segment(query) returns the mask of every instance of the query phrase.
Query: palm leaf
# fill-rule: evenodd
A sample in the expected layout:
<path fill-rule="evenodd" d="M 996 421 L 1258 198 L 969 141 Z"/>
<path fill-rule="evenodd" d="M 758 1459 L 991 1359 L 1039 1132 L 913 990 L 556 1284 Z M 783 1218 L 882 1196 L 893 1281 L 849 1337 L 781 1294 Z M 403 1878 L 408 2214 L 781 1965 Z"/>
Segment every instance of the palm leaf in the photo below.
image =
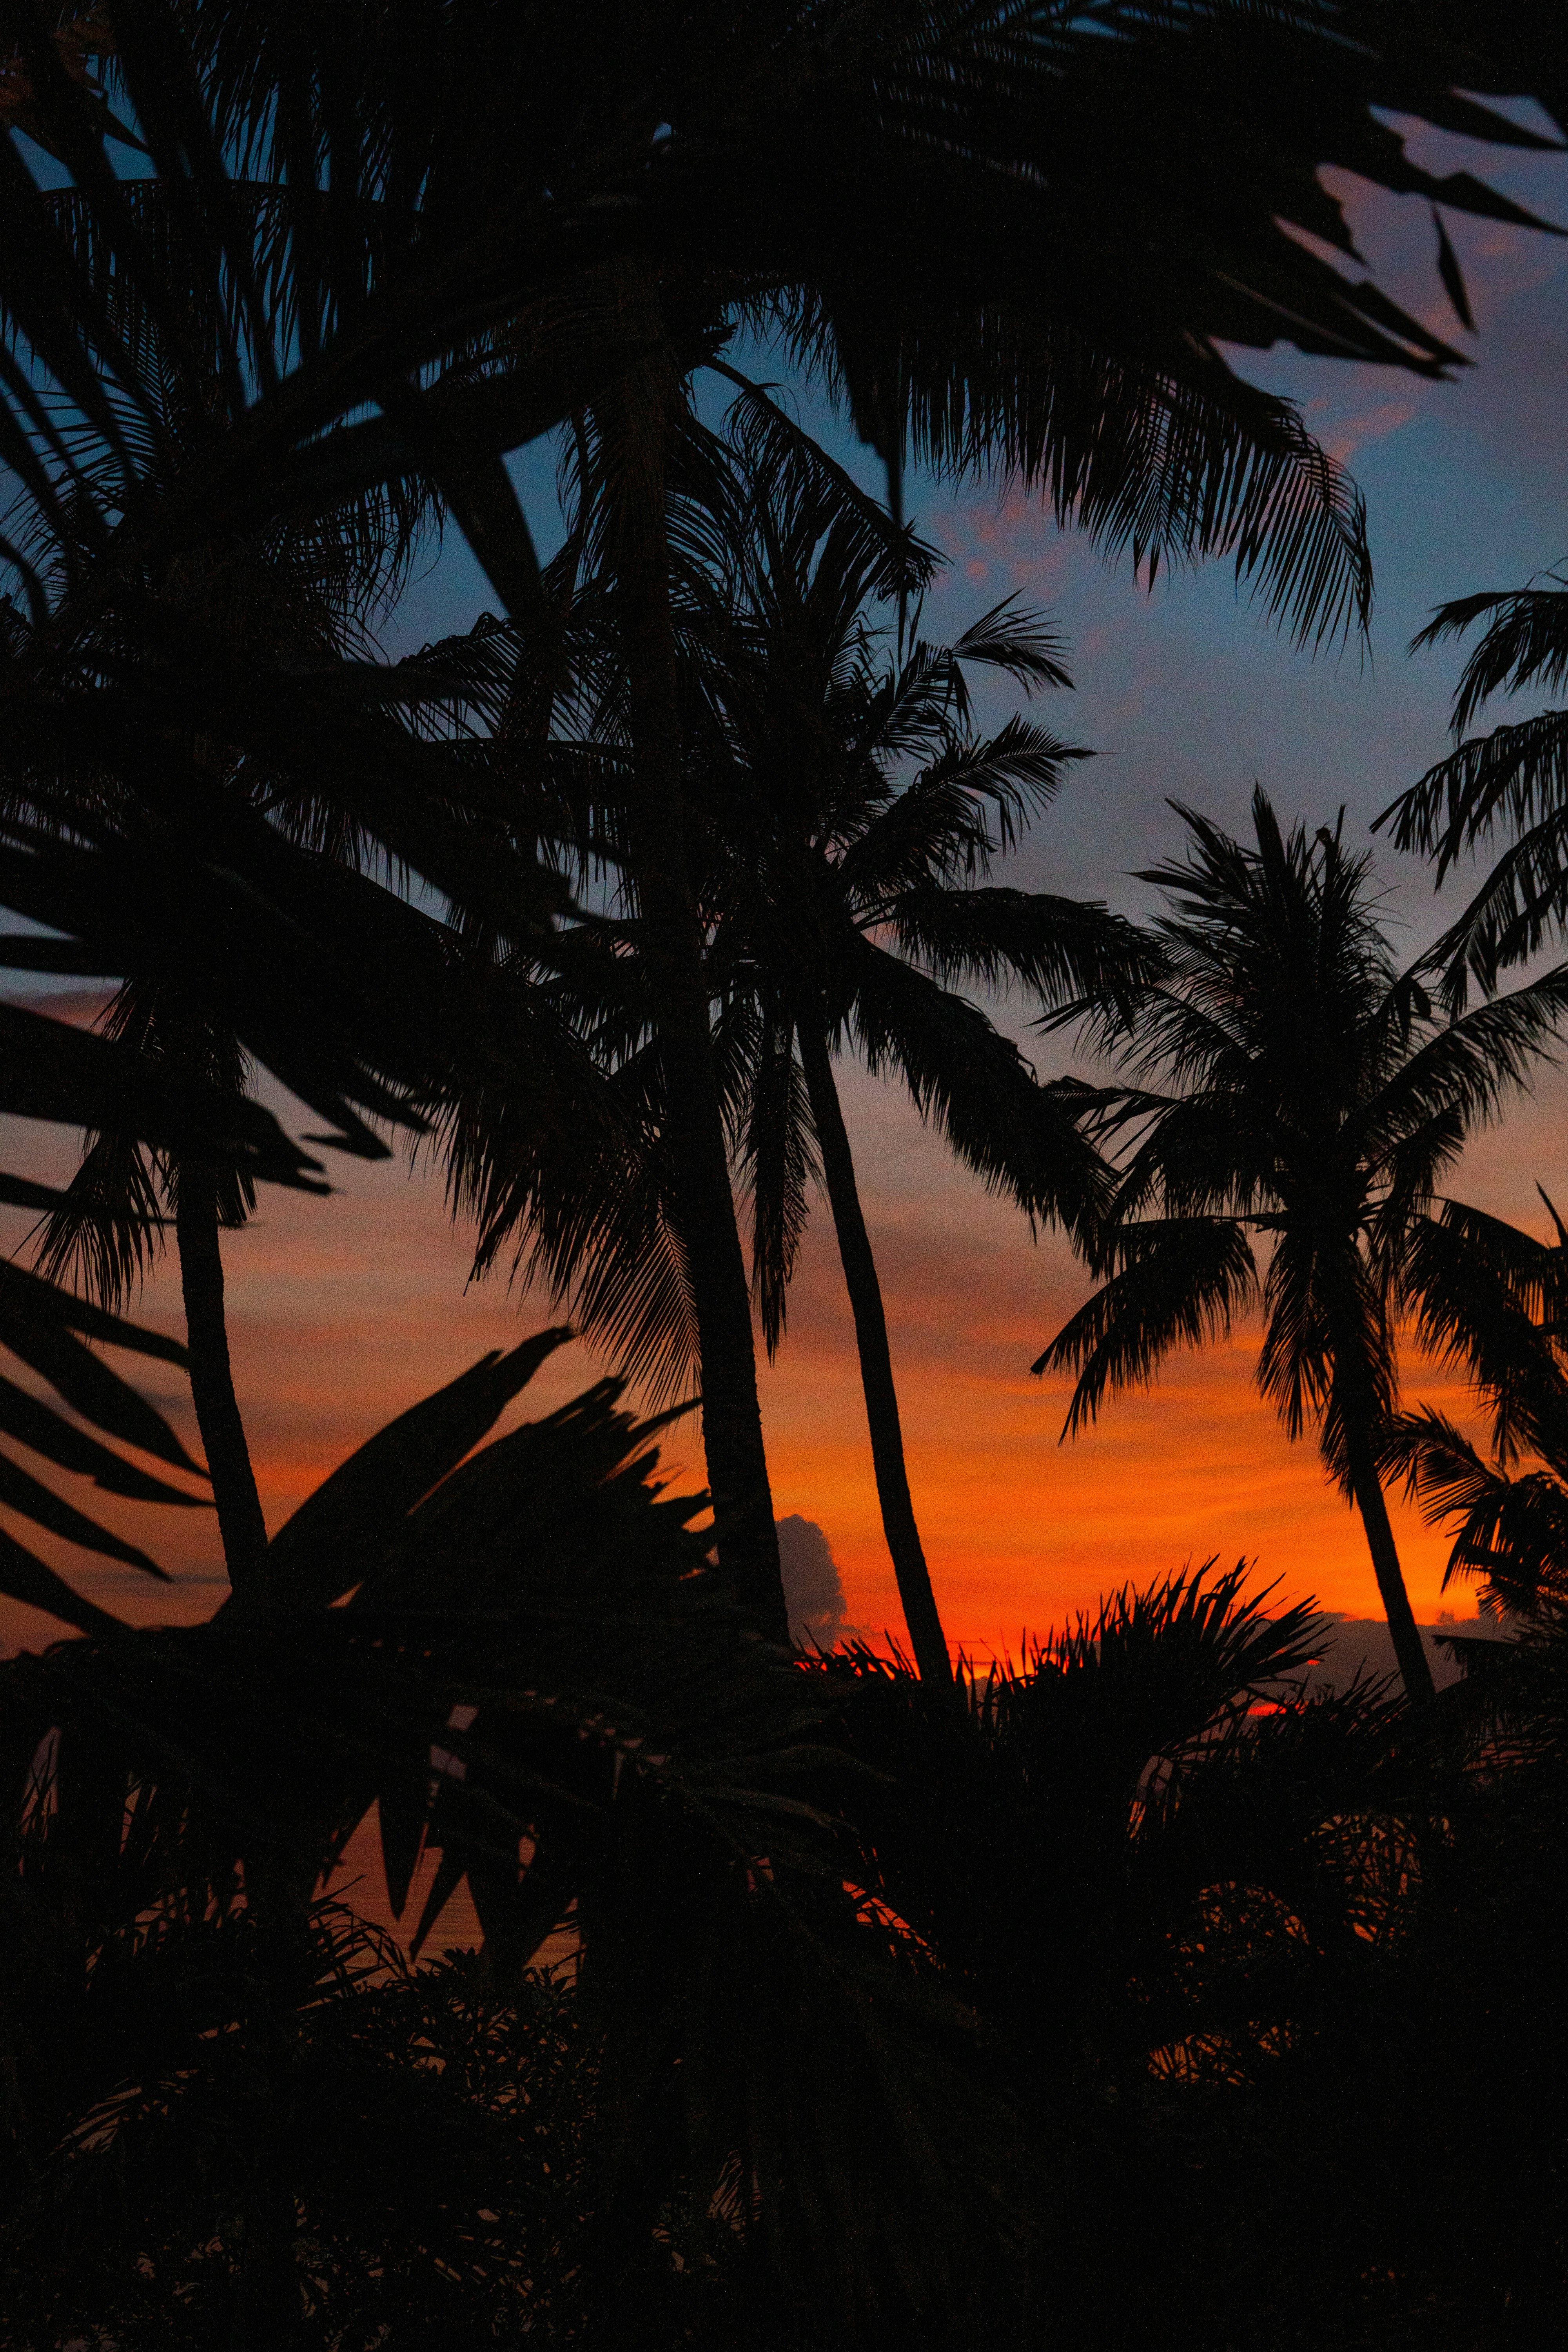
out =
<path fill-rule="evenodd" d="M 1215 1218 L 1145 1221 L 1116 1229 L 1105 1244 L 1118 1269 L 1066 1325 L 1030 1369 L 1036 1374 L 1073 1369 L 1079 1375 L 1063 1433 L 1064 1438 L 1095 1417 L 1105 1394 L 1151 1383 L 1163 1356 L 1175 1345 L 1199 1346 L 1228 1334 L 1235 1318 L 1257 1296 L 1258 1274 L 1250 1244 L 1241 1224 Z"/>
<path fill-rule="evenodd" d="M 6 1262 L 0 1262 L 0 1341 L 94 1429 L 181 1470 L 203 1475 L 161 1413 L 79 1339 L 75 1332 L 183 1367 L 186 1352 L 176 1341 L 127 1322 Z M 35 1452 L 76 1473 L 89 1475 L 101 1489 L 136 1499 L 189 1505 L 202 1500 L 150 1475 L 9 1379 L 0 1378 L 0 1427 Z M 164 1580 L 164 1573 L 146 1553 L 72 1507 L 7 1455 L 0 1454 L 0 1504 L 71 1543 Z M 85 1633 L 113 1633 L 118 1621 L 72 1591 L 55 1570 L 0 1529 L 0 1589 L 6 1596 L 60 1618 Z"/>

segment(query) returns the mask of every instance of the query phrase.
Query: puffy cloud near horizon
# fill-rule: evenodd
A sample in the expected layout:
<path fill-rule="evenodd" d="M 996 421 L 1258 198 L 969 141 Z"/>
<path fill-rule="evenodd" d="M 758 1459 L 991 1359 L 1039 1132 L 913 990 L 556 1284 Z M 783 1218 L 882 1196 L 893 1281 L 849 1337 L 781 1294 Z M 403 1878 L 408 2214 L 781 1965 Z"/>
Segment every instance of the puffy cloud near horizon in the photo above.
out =
<path fill-rule="evenodd" d="M 846 1622 L 846 1603 L 840 1575 L 827 1538 L 820 1524 L 793 1513 L 776 1521 L 781 1566 L 792 1638 L 802 1643 L 809 1637 L 826 1649 L 850 1631 Z"/>

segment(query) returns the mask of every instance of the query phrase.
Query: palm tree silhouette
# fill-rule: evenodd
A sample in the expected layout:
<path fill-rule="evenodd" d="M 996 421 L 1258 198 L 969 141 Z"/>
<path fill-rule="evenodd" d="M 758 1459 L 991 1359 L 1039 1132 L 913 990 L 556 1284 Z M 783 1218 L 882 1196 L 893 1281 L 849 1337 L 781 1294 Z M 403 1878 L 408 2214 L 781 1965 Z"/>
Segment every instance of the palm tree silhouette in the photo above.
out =
<path fill-rule="evenodd" d="M 931 579 L 940 561 L 861 493 L 765 399 L 743 394 L 721 440 L 689 423 L 670 533 L 687 866 L 728 1156 L 750 1204 L 752 1291 L 770 1355 L 778 1346 L 814 1170 L 826 1182 L 854 1315 L 882 1517 L 912 1644 L 923 1675 L 947 1681 L 952 1671 L 910 1499 L 883 1303 L 832 1066 L 834 1045 L 851 1035 L 872 1070 L 895 1075 L 965 1162 L 1037 1218 L 1089 1216 L 1099 1201 L 1100 1165 L 1061 1098 L 1039 1087 L 1016 1045 L 952 984 L 1019 985 L 1042 1003 L 1116 982 L 1145 961 L 1134 929 L 1090 904 L 986 885 L 989 867 L 1054 794 L 1077 750 L 1016 717 L 994 736 L 978 731 L 965 671 L 987 667 L 1033 690 L 1067 684 L 1052 636 L 1036 616 L 998 607 L 949 647 L 924 644 L 911 622 L 889 658 L 874 616 Z M 616 651 L 624 624 L 618 581 L 594 571 L 573 589 L 571 551 L 547 576 L 564 600 L 559 639 L 576 685 L 553 701 L 560 733 L 531 749 L 529 772 L 570 803 L 581 891 L 598 856 L 615 869 L 608 936 L 621 952 L 575 960 L 576 1016 L 619 1097 L 638 1102 L 642 1146 L 610 1166 L 567 1165 L 543 1182 L 528 1140 L 509 1135 L 498 1106 L 468 1105 L 447 1124 L 447 1148 L 458 1202 L 478 1216 L 481 1265 L 511 1241 L 586 1332 L 609 1340 L 655 1390 L 672 1396 L 699 1370 L 706 1410 L 713 1371 L 691 1298 L 705 1232 L 691 1233 L 672 1170 L 676 1109 L 666 1033 L 651 977 L 637 824 L 633 695 Z M 497 772 L 509 772 L 529 713 L 552 701 L 535 651 L 508 632 L 515 660 L 498 696 L 494 624 L 423 657 L 470 679 Z"/>
<path fill-rule="evenodd" d="M 1490 1458 L 1446 1415 L 1429 1405 L 1398 1415 L 1388 1432 L 1382 1454 L 1385 1475 L 1404 1472 L 1407 1489 L 1431 1524 L 1445 1524 L 1454 1537 L 1444 1583 L 1459 1575 L 1481 1580 L 1487 1605 L 1500 1611 L 1531 1612 L 1545 1595 L 1568 1595 L 1568 1230 L 1543 1192 L 1557 1236 L 1548 1243 L 1468 1204 L 1449 1201 L 1413 1234 L 1408 1281 L 1418 1305 L 1420 1339 L 1435 1357 L 1467 1372 L 1489 1423 Z"/>
<path fill-rule="evenodd" d="M 240 1227 L 256 1207 L 254 1182 L 244 1173 L 197 1153 L 153 1150 L 126 1130 L 89 1132 L 82 1162 L 64 1201 L 41 1221 L 37 1262 L 55 1280 L 79 1276 L 91 1298 L 111 1310 L 126 1304 L 174 1225 L 186 1323 L 191 1386 L 231 1581 L 256 1570 L 268 1538 L 231 1365 L 220 1231 Z M 145 581 L 151 608 L 167 621 L 194 625 L 233 653 L 305 668 L 370 652 L 372 615 L 393 598 L 432 513 L 428 495 L 411 484 L 361 494 L 243 536 L 218 532 L 160 565 Z M 160 182 L 132 186 L 124 196 L 160 266 L 160 300 L 153 307 L 134 278 L 111 268 L 81 202 L 68 193 L 54 203 L 55 227 L 97 280 L 108 319 L 144 357 L 166 466 L 177 471 L 237 396 L 224 362 L 231 325 L 222 307 L 205 299 L 190 225 Z M 244 1092 L 251 1076 L 247 1055 L 192 976 L 184 985 L 166 975 L 160 983 L 128 981 L 109 1007 L 100 1030 L 174 1081 Z M 121 816 L 139 806 L 142 783 L 133 756 L 118 771 L 110 755 L 86 777 L 51 761 L 6 761 L 0 800 L 8 821 L 59 836 L 88 819 Z M 247 761 L 195 729 L 187 746 L 192 771 L 215 795 L 260 806 L 286 831 L 317 847 L 353 848 L 353 827 L 254 757 Z M 40 553 L 62 575 L 77 551 L 39 533 Z M 89 660 L 110 654 L 112 615 L 86 646 Z M 240 187 L 238 201 L 264 211 L 265 192 Z M 112 466 L 106 455 L 95 488 L 108 497 Z"/>
<path fill-rule="evenodd" d="M 1486 622 L 1454 691 L 1451 719 L 1457 747 L 1378 816 L 1374 830 L 1389 824 L 1396 848 L 1426 854 L 1435 861 L 1438 886 L 1464 855 L 1474 855 L 1499 834 L 1513 836 L 1470 901 L 1429 953 L 1448 1001 L 1462 1005 L 1472 979 L 1490 992 L 1501 972 L 1518 966 L 1568 927 L 1568 712 L 1558 708 L 1479 736 L 1467 733 L 1483 706 L 1495 695 L 1557 691 L 1568 677 L 1568 581 L 1560 571 L 1521 590 L 1474 594 L 1442 604 L 1411 643 L 1412 653 Z"/>
<path fill-rule="evenodd" d="M 1089 1034 L 1115 1050 L 1136 1083 L 1100 1096 L 1103 1131 L 1131 1136 L 1111 1210 L 1089 1255 L 1104 1283 L 1037 1360 L 1035 1371 L 1071 1368 L 1079 1373 L 1064 1434 L 1093 1417 L 1106 1393 L 1149 1381 L 1170 1348 L 1218 1337 L 1261 1295 L 1265 1324 L 1256 1378 L 1294 1439 L 1312 1421 L 1326 1466 L 1360 1512 L 1405 1687 L 1413 1697 L 1431 1692 L 1431 1675 L 1408 1601 L 1377 1466 L 1398 1396 L 1394 1317 L 1408 1281 L 1412 1234 L 1469 1132 L 1525 1083 L 1568 1000 L 1568 967 L 1451 1021 L 1439 1017 L 1415 974 L 1399 972 L 1379 920 L 1368 857 L 1348 855 L 1338 832 L 1282 831 L 1261 787 L 1253 795 L 1254 844 L 1238 843 L 1188 809 L 1189 852 L 1142 877 L 1163 887 L 1173 910 L 1152 926 L 1167 970 L 1132 1005 L 1089 1008 Z M 1271 1244 L 1261 1279 L 1251 1236 Z"/>
<path fill-rule="evenodd" d="M 1091 904 L 989 884 L 992 866 L 1054 797 L 1079 750 L 1016 716 L 993 734 L 979 730 L 965 672 L 996 672 L 1032 693 L 1068 685 L 1057 642 L 1038 614 L 998 605 L 947 646 L 924 642 L 914 614 L 889 653 L 874 615 L 900 587 L 927 583 L 938 566 L 930 552 L 865 509 L 829 468 L 743 403 L 732 425 L 744 533 L 703 576 L 689 634 L 691 802 L 701 821 L 699 892 L 716 1005 L 715 1045 L 732 1141 L 751 1209 L 752 1282 L 769 1355 L 778 1348 L 814 1160 L 825 1183 L 853 1315 L 882 1521 L 921 1675 L 945 1683 L 952 1672 L 910 1495 L 884 1306 L 832 1059 L 851 1040 L 873 1074 L 895 1077 L 965 1164 L 1037 1218 L 1083 1222 L 1098 1204 L 1099 1164 L 1059 1098 L 1042 1090 L 1016 1045 L 960 990 L 1017 985 L 1039 1002 L 1119 984 L 1145 962 L 1133 928 Z"/>

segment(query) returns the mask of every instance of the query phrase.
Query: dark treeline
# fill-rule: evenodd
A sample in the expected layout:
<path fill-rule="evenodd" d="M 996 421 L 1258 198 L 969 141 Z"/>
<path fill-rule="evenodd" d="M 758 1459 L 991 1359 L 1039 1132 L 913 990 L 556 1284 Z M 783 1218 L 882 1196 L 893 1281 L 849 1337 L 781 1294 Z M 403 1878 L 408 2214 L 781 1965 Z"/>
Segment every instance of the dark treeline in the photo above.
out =
<path fill-rule="evenodd" d="M 1381 820 L 1443 878 L 1464 851 L 1496 855 L 1479 892 L 1413 967 L 1393 956 L 1368 849 L 1257 796 L 1245 839 L 1189 809 L 1151 922 L 1010 881 L 1007 860 L 1089 754 L 1051 725 L 1071 677 L 1050 617 L 1008 601 L 937 644 L 922 616 L 942 559 L 905 513 L 905 472 L 1013 486 L 1138 572 L 1219 559 L 1304 656 L 1365 631 L 1373 588 L 1360 496 L 1287 404 L 1241 382 L 1219 346 L 1273 344 L 1441 376 L 1459 350 L 1326 256 L 1353 250 L 1321 165 L 1427 202 L 1456 332 L 1471 323 L 1444 209 L 1540 226 L 1478 177 L 1424 172 L 1390 120 L 1541 148 L 1508 100 L 1568 127 L 1568 49 L 1556 10 L 1427 0 L 1107 0 L 1100 6 L 497 6 L 494 0 L 14 0 L 0 35 L 1 883 L 10 969 L 115 986 L 95 1030 L 0 1004 L 0 1110 L 82 1132 L 68 1187 L 0 1174 L 0 1201 L 36 1213 L 26 1264 L 0 1263 L 0 1591 L 68 1629 L 0 1664 L 0 2262 L 5 2340 L 33 2352 L 418 2352 L 507 2343 L 690 2347 L 1532 2347 L 1554 2334 L 1567 2285 L 1568 1233 L 1544 1243 L 1447 1192 L 1468 1138 L 1533 1082 L 1568 1001 L 1568 716 L 1469 733 L 1486 698 L 1568 676 L 1562 583 L 1441 607 L 1427 636 L 1483 625 L 1455 700 L 1455 750 Z M 979 1675 L 945 1638 L 837 1066 L 847 1054 L 901 1088 L 975 1178 L 1078 1249 L 1089 1295 L 1035 1366 L 1074 1373 L 1068 1433 L 1164 1359 L 1259 1315 L 1258 1388 L 1359 1517 L 1401 1671 L 1324 1691 L 1313 1606 L 1228 1569 L 1136 1564 L 1096 1614 Z M 326 1190 L 330 1159 L 432 1154 L 485 1274 L 541 1281 L 563 1320 L 411 1406 L 268 1534 L 228 1353 L 223 1252 L 268 1183 Z M 837 1239 L 909 1656 L 791 1646 L 758 1398 L 755 1345 L 780 1348 L 803 1230 L 819 1200 Z M 212 1507 L 229 1591 L 205 1624 L 131 1627 L 48 1563 L 48 1537 L 159 1580 L 157 1560 L 66 1496 L 70 1479 L 163 1509 Z M 1385 1497 L 1403 1481 L 1499 1622 L 1439 1693 L 1406 1594 Z M 395 664 L 378 639 L 412 567 L 458 533 L 500 610 Z M 868 496 L 740 359 L 768 347 L 877 455 L 886 496 Z M 565 542 L 542 565 L 504 459 L 546 432 L 559 451 Z M 554 1413 L 491 1433 L 573 1330 L 616 1370 Z M 321 1890 L 371 1818 L 397 1942 Z M 205 1466 L 100 1347 L 155 1357 L 186 1374 Z M 709 1491 L 663 1491 L 659 1431 L 699 1402 Z M 141 1283 L 172 1252 L 186 1344 L 135 1323 Z M 1479 1441 L 1418 1400 L 1431 1363 L 1468 1381 Z M 437 1958 L 441 1909 L 466 1882 L 483 1941 Z M 257 1098 L 268 1074 L 317 1123 L 298 1139 Z"/>

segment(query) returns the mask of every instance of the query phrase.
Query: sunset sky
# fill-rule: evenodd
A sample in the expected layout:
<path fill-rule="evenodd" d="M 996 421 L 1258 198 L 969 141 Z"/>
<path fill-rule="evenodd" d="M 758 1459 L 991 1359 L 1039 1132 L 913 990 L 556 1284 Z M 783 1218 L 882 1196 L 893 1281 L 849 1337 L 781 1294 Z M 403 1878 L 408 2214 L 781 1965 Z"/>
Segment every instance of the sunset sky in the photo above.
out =
<path fill-rule="evenodd" d="M 1179 844 L 1172 796 L 1239 826 L 1256 777 L 1284 813 L 1331 823 L 1342 802 L 1350 838 L 1444 750 L 1454 652 L 1405 660 L 1404 647 L 1432 605 L 1450 595 L 1517 584 L 1568 555 L 1568 243 L 1450 219 L 1478 316 L 1477 367 L 1450 386 L 1277 354 L 1246 355 L 1247 372 L 1302 402 L 1310 428 L 1353 469 L 1368 499 L 1379 592 L 1372 644 L 1313 661 L 1268 633 L 1218 571 L 1143 590 L 1026 501 L 914 484 L 910 503 L 952 563 L 926 613 L 928 635 L 950 635 L 1006 593 L 1047 604 L 1068 642 L 1077 690 L 1044 709 L 1048 724 L 1097 749 L 1011 869 L 1016 881 L 1145 909 L 1153 896 L 1131 875 Z M 1064 1385 L 1032 1381 L 1026 1368 L 1087 1287 L 1069 1255 L 962 1175 L 899 1097 L 846 1069 L 846 1104 L 889 1312 L 917 1510 L 949 1634 L 982 1653 L 1090 1605 L 1101 1589 L 1218 1553 L 1351 1615 L 1376 1613 L 1376 1591 L 1357 1524 L 1323 1483 L 1311 1445 L 1289 1446 L 1250 1386 L 1257 1335 L 1172 1362 L 1153 1395 L 1111 1404 L 1095 1431 L 1058 1447 Z M 227 1244 L 235 1369 L 272 1526 L 346 1451 L 416 1397 L 545 1318 L 543 1303 L 466 1286 L 466 1242 L 446 1219 L 439 1181 L 394 1163 L 333 1162 L 339 1193 L 324 1202 L 267 1191 L 255 1227 Z M 776 1510 L 817 1521 L 833 1545 L 853 1622 L 873 1631 L 897 1624 L 896 1595 L 879 1530 L 849 1320 L 829 1224 L 820 1211 L 810 1233 L 780 1361 L 763 1379 Z M 37 1546 L 108 1605 L 141 1615 L 205 1615 L 219 1591 L 212 1517 L 128 1507 L 115 1519 L 180 1576 L 173 1596 L 119 1569 L 93 1570 L 45 1537 Z M 1536 1181 L 1568 1200 L 1564 1079 L 1548 1074 L 1532 1100 L 1470 1152 L 1457 1191 L 1540 1230 Z M 1364 248 L 1389 289 L 1458 341 L 1432 266 L 1434 237 L 1424 206 L 1351 199 Z M 416 584 L 388 636 L 397 651 L 468 622 L 491 600 L 460 548 Z M 1568 222 L 1568 164 L 1557 157 L 1496 169 L 1465 142 L 1423 135 L 1421 157 L 1479 170 Z M 1416 1615 L 1472 1609 L 1468 1593 L 1439 1595 L 1443 1541 L 1404 1516 L 1397 1520 Z M 1392 918 L 1413 952 L 1439 919 L 1426 873 L 1380 850 Z M 75 1161 L 69 1133 L 11 1128 L 5 1164 L 65 1179 Z M 521 1408 L 554 1403 L 604 1368 L 576 1346 L 554 1360 Z M 517 467 L 531 512 L 548 539 L 552 459 L 534 450 Z M 179 1331 L 178 1285 L 165 1275 L 146 1292 L 143 1319 Z M 671 1433 L 667 1458 L 695 1484 L 700 1476 L 697 1431 L 689 1422 Z M 195 1444 L 188 1402 L 160 1366 L 146 1382 Z M 1462 1412 L 1464 1401 L 1411 1360 L 1408 1391 Z M 51 1637 L 44 1621 L 15 1609 L 2 1622 L 11 1642 Z M 1068 1066 L 1068 1041 L 1035 1040 L 1042 1076 Z M 5 1211 L 7 1246 L 29 1221 Z"/>

